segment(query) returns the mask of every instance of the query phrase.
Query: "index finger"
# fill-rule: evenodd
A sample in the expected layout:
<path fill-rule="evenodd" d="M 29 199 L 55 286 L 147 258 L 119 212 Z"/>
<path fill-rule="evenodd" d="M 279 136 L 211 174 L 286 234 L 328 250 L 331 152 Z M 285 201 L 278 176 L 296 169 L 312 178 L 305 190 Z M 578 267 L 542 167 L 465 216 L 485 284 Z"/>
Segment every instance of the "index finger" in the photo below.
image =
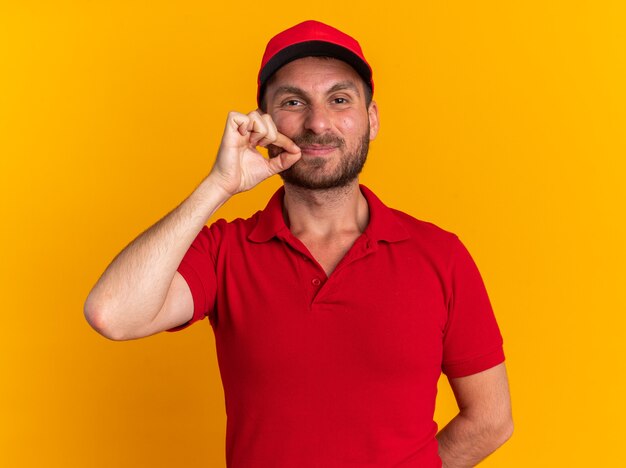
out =
<path fill-rule="evenodd" d="M 279 132 L 277 132 L 276 138 L 274 142 L 271 143 L 274 145 L 282 148 L 286 151 L 293 154 L 296 154 L 301 152 L 300 148 L 289 138 L 283 134 Z"/>

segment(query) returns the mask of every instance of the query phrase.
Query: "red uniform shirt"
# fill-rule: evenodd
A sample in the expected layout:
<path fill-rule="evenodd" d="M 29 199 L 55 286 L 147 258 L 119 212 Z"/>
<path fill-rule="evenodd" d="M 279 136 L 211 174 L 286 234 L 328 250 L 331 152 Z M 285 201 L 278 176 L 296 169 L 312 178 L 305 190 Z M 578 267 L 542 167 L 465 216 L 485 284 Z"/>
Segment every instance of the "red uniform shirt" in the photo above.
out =
<path fill-rule="evenodd" d="M 441 467 L 436 440 L 437 425 L 433 420 L 438 378 L 442 371 L 450 378 L 471 375 L 503 362 L 502 339 L 481 277 L 468 251 L 454 234 L 385 206 L 368 188 L 360 186 L 369 206 L 370 224 L 328 278 L 320 265 L 286 226 L 282 213 L 283 188 L 276 192 L 265 209 L 246 220 L 220 221 L 202 229 L 177 269 L 189 284 L 195 304 L 192 320 L 169 331 L 178 331 L 208 315 L 215 334 L 217 355 L 225 396 L 227 417 L 226 456 L 229 468 L 252 468 Z"/>

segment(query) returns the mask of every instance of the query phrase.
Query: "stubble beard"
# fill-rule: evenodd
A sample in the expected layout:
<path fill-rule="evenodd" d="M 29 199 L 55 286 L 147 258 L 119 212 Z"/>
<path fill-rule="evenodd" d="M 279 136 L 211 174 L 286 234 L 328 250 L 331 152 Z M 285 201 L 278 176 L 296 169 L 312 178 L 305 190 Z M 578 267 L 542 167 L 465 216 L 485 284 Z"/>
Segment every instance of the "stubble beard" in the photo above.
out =
<path fill-rule="evenodd" d="M 345 187 L 356 179 L 364 167 L 369 149 L 369 127 L 361 138 L 356 148 L 350 152 L 345 152 L 345 140 L 334 135 L 317 135 L 309 131 L 291 138 L 297 146 L 318 145 L 324 146 L 331 145 L 337 147 L 337 150 L 343 152 L 336 168 L 332 173 L 326 173 L 324 169 L 330 161 L 324 157 L 309 157 L 305 160 L 301 159 L 288 169 L 279 173 L 285 183 L 298 187 L 311 190 L 325 190 Z M 278 156 L 284 149 L 269 144 L 268 153 L 270 158 Z"/>

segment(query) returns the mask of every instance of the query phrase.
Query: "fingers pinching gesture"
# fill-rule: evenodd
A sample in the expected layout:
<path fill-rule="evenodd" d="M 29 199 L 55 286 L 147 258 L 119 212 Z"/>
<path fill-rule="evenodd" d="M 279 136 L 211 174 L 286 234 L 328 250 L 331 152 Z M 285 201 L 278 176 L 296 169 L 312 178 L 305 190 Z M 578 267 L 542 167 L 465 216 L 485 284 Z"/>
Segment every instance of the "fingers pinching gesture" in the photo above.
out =
<path fill-rule="evenodd" d="M 210 174 L 225 192 L 231 195 L 248 190 L 269 177 L 290 167 L 301 158 L 301 151 L 295 143 L 277 130 L 276 126 L 269 114 L 263 114 L 258 111 L 254 111 L 247 114 L 233 112 L 229 113 L 216 161 Z M 260 146 L 265 147 L 271 144 L 284 149 L 276 158 L 265 159 L 255 147 Z"/>

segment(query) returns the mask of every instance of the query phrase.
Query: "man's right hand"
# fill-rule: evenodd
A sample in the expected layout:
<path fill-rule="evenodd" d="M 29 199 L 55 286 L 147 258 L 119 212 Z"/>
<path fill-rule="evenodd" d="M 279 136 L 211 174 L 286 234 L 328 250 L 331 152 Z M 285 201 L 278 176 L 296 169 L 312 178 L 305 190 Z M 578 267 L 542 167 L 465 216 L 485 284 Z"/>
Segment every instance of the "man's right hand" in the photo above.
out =
<path fill-rule="evenodd" d="M 221 143 L 216 160 L 209 177 L 230 196 L 250 189 L 269 177 L 289 168 L 301 158 L 301 150 L 293 141 L 286 136 L 278 132 L 277 128 L 269 114 L 261 114 L 259 110 L 244 114 L 233 112 L 229 113 Z M 255 147 L 260 146 L 266 147 L 271 144 L 285 150 L 274 158 L 265 159 Z"/>
<path fill-rule="evenodd" d="M 211 216 L 230 196 L 253 187 L 265 179 L 292 166 L 301 156 L 300 148 L 291 140 L 278 132 L 270 116 L 254 111 L 247 115 L 233 112 L 229 115 L 216 161 L 211 172 L 179 206 L 139 236 L 114 258 L 89 294 L 84 307 L 86 320 L 102 335 L 115 340 L 128 340 L 150 335 L 184 323 L 193 316 L 194 304 L 190 289 L 177 269 L 193 241 Z M 274 158 L 266 159 L 255 148 L 271 144 L 285 150 Z"/>

